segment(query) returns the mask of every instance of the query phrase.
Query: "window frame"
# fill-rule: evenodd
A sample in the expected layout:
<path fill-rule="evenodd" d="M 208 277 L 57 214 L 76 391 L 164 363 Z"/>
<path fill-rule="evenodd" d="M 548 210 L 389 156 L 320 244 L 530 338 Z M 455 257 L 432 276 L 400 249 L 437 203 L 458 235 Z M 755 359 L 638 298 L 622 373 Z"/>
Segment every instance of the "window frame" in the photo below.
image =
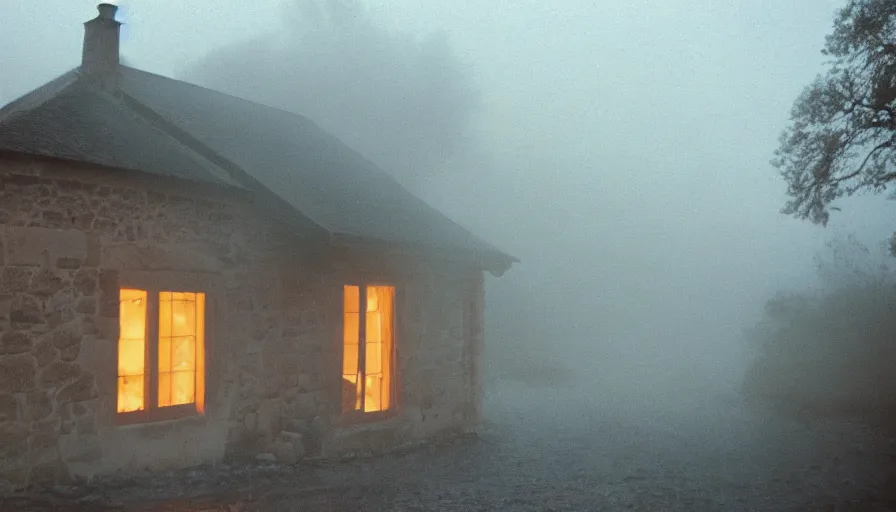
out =
<path fill-rule="evenodd" d="M 144 378 L 144 394 L 145 406 L 143 410 L 124 412 L 117 412 L 117 406 L 119 342 L 120 332 L 115 341 L 114 364 L 112 383 L 114 402 L 112 409 L 116 425 L 128 425 L 158 422 L 190 417 L 202 417 L 208 415 L 210 340 L 213 336 L 210 311 L 211 301 L 209 291 L 203 286 L 196 286 L 192 283 L 171 285 L 148 282 L 144 280 L 120 280 L 116 289 L 118 300 L 122 289 L 138 289 L 146 292 L 147 298 L 144 356 L 145 365 Z M 159 377 L 158 356 L 159 306 L 161 292 L 205 293 L 204 321 L 205 325 L 204 336 L 204 377 L 205 381 L 203 401 L 205 405 L 205 412 L 197 411 L 197 400 L 191 403 L 162 407 L 158 406 L 158 387 Z"/>
<path fill-rule="evenodd" d="M 399 295 L 399 287 L 394 283 L 379 281 L 372 281 L 361 279 L 346 279 L 342 286 L 340 295 L 341 311 L 339 326 L 339 377 L 338 398 L 339 423 L 346 425 L 364 423 L 379 422 L 396 416 L 400 406 L 399 393 L 400 385 L 398 361 L 399 331 L 398 313 Z M 366 311 L 367 296 L 366 291 L 368 287 L 389 287 L 393 289 L 392 320 L 392 340 L 390 353 L 389 408 L 384 410 L 365 412 L 362 392 L 362 410 L 342 410 L 343 390 L 342 386 L 345 342 L 345 286 L 355 286 L 359 288 L 359 311 Z M 359 341 L 358 358 L 358 368 L 363 370 L 366 377 L 366 343 L 361 342 L 366 339 L 366 322 L 359 319 L 358 336 Z"/>

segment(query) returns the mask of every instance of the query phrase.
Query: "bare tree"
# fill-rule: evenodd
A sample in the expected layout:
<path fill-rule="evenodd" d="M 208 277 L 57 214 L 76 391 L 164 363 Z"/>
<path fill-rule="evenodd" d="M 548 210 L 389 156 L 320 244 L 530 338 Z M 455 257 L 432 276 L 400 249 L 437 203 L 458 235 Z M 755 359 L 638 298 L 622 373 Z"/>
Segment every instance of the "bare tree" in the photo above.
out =
<path fill-rule="evenodd" d="M 847 6 L 840 10 L 835 20 L 833 32 L 827 38 L 823 53 L 831 58 L 829 71 L 817 78 L 803 93 L 793 106 L 791 124 L 783 134 L 773 162 L 787 182 L 789 199 L 783 212 L 824 225 L 828 222 L 832 201 L 862 191 L 883 192 L 896 177 L 896 3 L 892 0 L 849 0 Z"/>

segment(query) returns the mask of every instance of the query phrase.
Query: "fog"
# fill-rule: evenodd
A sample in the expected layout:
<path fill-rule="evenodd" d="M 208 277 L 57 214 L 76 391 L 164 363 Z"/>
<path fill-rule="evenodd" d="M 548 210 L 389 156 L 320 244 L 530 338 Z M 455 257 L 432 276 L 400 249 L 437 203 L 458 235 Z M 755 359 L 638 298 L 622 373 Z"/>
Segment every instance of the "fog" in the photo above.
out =
<path fill-rule="evenodd" d="M 892 206 L 880 197 L 855 198 L 825 229 L 780 215 L 785 186 L 769 163 L 795 96 L 823 68 L 820 50 L 840 2 L 833 0 L 676 0 L 528 2 L 449 2 L 321 0 L 191 1 L 134 0 L 122 3 L 123 53 L 129 65 L 194 82 L 307 115 L 395 175 L 406 186 L 465 227 L 522 260 L 507 275 L 487 281 L 488 371 L 489 380 L 512 379 L 577 386 L 587 381 L 590 392 L 645 401 L 655 392 L 735 389 L 751 352 L 741 333 L 758 320 L 764 302 L 779 290 L 813 283 L 812 259 L 834 233 L 852 233 L 876 248 L 891 232 Z M 4 0 L 0 12 L 0 103 L 6 103 L 79 63 L 81 24 L 92 14 L 95 0 Z"/>

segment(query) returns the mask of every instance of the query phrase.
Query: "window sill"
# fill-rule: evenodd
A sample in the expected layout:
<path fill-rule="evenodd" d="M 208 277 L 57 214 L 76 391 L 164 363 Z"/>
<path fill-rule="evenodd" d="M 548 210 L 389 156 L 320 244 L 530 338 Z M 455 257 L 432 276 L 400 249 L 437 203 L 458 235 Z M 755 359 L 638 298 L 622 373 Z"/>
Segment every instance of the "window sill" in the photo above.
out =
<path fill-rule="evenodd" d="M 394 419 L 399 415 L 397 409 L 389 409 L 391 410 L 366 413 L 355 412 L 343 413 L 339 418 L 336 424 L 337 427 L 343 428 L 358 427 L 366 425 L 378 425 L 392 423 Z"/>
<path fill-rule="evenodd" d="M 127 413 L 116 413 L 115 420 L 116 427 L 124 427 L 140 425 L 149 425 L 170 423 L 174 422 L 181 423 L 188 423 L 205 424 L 207 420 L 205 414 L 197 412 L 193 406 L 186 407 L 178 407 L 155 410 L 150 413 L 143 411 Z"/>
<path fill-rule="evenodd" d="M 215 426 L 215 422 L 204 416 L 190 416 L 176 419 L 160 420 L 143 423 L 135 423 L 120 425 L 116 425 L 110 434 L 121 442 L 136 443 L 155 443 L 189 439 L 193 442 L 198 439 L 204 439 L 209 431 Z M 195 449 L 192 445 L 187 451 Z M 200 444 L 205 443 L 201 440 Z"/>

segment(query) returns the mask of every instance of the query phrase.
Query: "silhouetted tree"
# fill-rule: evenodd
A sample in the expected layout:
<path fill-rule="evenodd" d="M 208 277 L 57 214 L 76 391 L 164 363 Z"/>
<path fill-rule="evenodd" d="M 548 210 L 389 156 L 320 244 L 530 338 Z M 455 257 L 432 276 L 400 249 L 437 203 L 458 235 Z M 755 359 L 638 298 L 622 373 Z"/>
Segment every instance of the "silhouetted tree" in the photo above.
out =
<path fill-rule="evenodd" d="M 237 43 L 215 50 L 183 72 L 187 80 L 307 116 L 412 187 L 422 178 L 441 169 L 466 141 L 471 118 L 477 107 L 478 93 L 466 69 L 453 53 L 446 37 L 438 33 L 421 38 L 382 27 L 358 0 L 294 0 L 287 4 L 282 29 L 247 42 Z"/>
<path fill-rule="evenodd" d="M 882 192 L 896 177 L 896 0 L 849 0 L 847 6 L 840 10 L 835 20 L 833 32 L 827 38 L 823 53 L 831 58 L 827 73 L 818 77 L 803 93 L 793 107 L 791 125 L 783 134 L 773 162 L 787 182 L 789 199 L 783 212 L 824 225 L 828 222 L 831 201 L 862 191 Z"/>

